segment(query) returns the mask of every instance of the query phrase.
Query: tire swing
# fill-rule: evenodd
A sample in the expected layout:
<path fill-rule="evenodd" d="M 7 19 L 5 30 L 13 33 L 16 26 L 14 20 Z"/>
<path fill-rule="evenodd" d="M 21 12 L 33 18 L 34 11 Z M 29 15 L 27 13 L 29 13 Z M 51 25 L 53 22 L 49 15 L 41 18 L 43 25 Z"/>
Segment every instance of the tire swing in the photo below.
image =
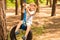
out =
<path fill-rule="evenodd" d="M 15 32 L 17 25 L 13 27 L 10 33 L 10 39 L 13 40 L 17 40 L 15 33 Z M 27 27 L 26 22 L 26 10 L 25 10 L 23 19 L 23 23 L 20 28 L 21 29 L 26 31 Z M 27 37 L 27 40 L 32 40 L 32 31 L 30 30 Z"/>

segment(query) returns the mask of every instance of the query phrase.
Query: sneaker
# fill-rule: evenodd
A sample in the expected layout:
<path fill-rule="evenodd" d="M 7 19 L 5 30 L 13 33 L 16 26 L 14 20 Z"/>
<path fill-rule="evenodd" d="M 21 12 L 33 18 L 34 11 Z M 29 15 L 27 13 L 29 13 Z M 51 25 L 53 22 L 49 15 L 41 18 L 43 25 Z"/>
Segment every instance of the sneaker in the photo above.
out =
<path fill-rule="evenodd" d="M 19 32 L 15 32 L 15 35 L 19 34 Z"/>
<path fill-rule="evenodd" d="M 24 40 L 28 39 L 24 36 L 21 38 Z"/>

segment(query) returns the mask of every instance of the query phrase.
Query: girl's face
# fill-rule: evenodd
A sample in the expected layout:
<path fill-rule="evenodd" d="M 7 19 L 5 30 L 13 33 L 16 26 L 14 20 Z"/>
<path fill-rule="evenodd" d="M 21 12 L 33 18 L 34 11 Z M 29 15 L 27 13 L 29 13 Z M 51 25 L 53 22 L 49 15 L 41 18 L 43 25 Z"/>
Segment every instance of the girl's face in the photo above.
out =
<path fill-rule="evenodd" d="M 35 10 L 35 6 L 32 4 L 30 4 L 30 9 L 31 11 Z"/>

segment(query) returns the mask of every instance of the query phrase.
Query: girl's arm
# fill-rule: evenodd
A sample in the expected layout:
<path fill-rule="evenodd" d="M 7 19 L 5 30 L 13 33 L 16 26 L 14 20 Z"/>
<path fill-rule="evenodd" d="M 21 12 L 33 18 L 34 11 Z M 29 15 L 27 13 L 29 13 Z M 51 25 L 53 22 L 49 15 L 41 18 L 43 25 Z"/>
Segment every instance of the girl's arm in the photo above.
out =
<path fill-rule="evenodd" d="M 36 10 L 35 9 L 32 13 L 31 15 L 30 13 L 30 16 L 34 16 L 36 14 Z M 30 12 L 30 11 L 29 10 L 29 12 Z"/>
<path fill-rule="evenodd" d="M 33 15 L 37 14 L 36 13 L 37 6 L 35 4 L 34 12 L 35 10 L 34 14 L 31 15 Z"/>
<path fill-rule="evenodd" d="M 31 15 L 29 11 L 29 7 L 27 7 L 26 10 L 29 16 L 30 15 Z"/>
<path fill-rule="evenodd" d="M 30 15 L 33 16 L 36 14 L 36 10 L 35 9 L 33 14 Z"/>
<path fill-rule="evenodd" d="M 32 16 L 36 14 L 36 8 L 35 8 L 33 13 L 31 14 L 30 10 L 29 12 L 29 8 L 30 7 L 26 8 L 26 10 L 28 14 L 28 15 Z"/>

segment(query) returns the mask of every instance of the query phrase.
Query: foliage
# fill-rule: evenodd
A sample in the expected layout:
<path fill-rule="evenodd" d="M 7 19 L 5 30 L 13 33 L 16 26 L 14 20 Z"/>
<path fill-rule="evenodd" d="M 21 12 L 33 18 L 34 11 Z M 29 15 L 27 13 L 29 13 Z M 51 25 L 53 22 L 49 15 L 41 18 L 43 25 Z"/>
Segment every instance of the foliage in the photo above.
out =
<path fill-rule="evenodd" d="M 33 0 L 25 0 L 28 2 L 26 3 L 31 3 L 35 1 Z"/>
<path fill-rule="evenodd" d="M 8 8 L 15 7 L 15 0 L 7 0 L 7 6 Z M 35 1 L 33 0 L 26 0 L 27 3 L 31 3 Z M 45 0 L 40 0 L 40 3 L 45 3 L 47 1 Z M 18 4 L 20 4 L 20 0 L 19 0 Z"/>
<path fill-rule="evenodd" d="M 44 3 L 46 1 L 44 0 L 40 0 L 41 3 Z"/>
<path fill-rule="evenodd" d="M 13 0 L 8 0 L 12 3 L 15 1 Z"/>
<path fill-rule="evenodd" d="M 10 0 L 7 0 L 7 7 L 10 8 L 15 6 L 14 2 Z"/>

